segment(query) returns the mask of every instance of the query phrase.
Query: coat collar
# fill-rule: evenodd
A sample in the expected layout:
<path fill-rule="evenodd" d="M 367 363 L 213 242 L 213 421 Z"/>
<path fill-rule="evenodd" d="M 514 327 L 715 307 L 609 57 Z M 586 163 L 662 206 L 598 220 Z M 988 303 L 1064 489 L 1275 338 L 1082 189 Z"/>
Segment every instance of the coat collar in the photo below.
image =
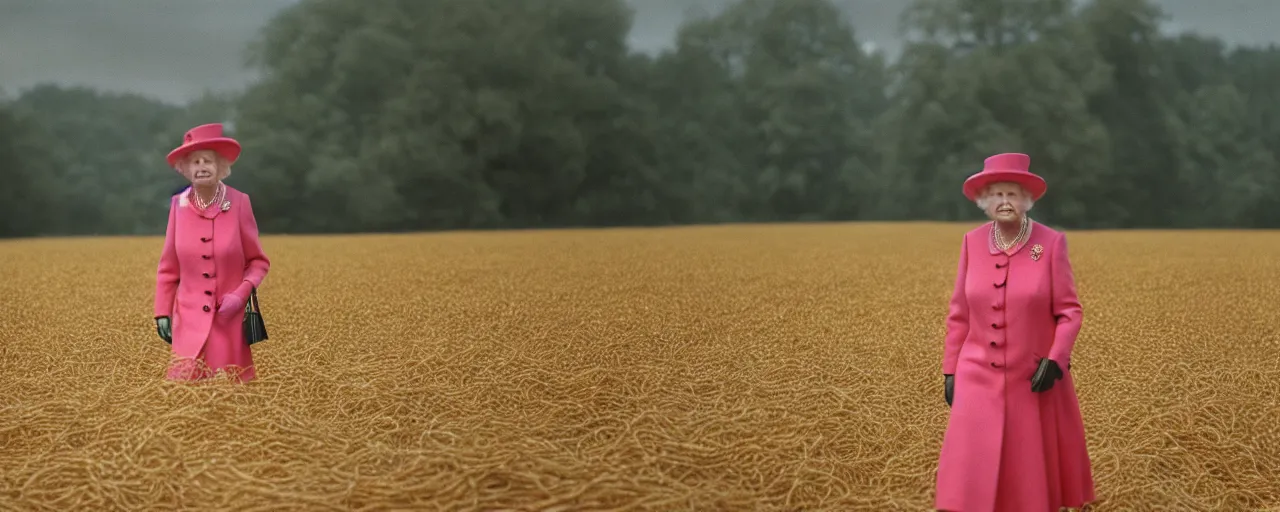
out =
<path fill-rule="evenodd" d="M 1028 218 L 1028 229 L 1027 236 L 1018 244 L 1011 248 L 1007 255 L 1011 256 L 1020 252 L 1022 248 L 1026 246 L 1032 239 L 1036 230 L 1037 222 Z M 986 234 L 988 249 L 991 255 L 998 255 L 1004 253 L 996 247 L 994 240 L 994 230 L 997 229 L 994 220 L 987 224 Z"/>
<path fill-rule="evenodd" d="M 224 184 L 223 187 L 222 196 L 214 203 L 209 205 L 206 209 L 202 210 L 197 209 L 192 198 L 195 193 L 192 187 L 188 187 L 179 193 L 178 198 L 178 206 L 184 208 L 188 208 L 194 213 L 207 219 L 214 219 L 231 205 L 234 190 Z"/>

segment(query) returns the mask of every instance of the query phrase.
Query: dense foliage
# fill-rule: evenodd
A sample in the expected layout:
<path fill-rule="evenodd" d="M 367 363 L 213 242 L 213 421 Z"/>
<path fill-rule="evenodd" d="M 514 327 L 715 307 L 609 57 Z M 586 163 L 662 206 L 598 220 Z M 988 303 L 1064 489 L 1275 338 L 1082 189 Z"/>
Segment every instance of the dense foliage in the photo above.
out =
<path fill-rule="evenodd" d="M 234 96 L 209 96 L 184 107 L 85 89 L 40 86 L 0 105 L 0 235 L 161 232 L 168 198 L 182 179 L 164 167 L 163 154 L 194 124 L 226 120 L 247 148 L 229 183 L 252 194 L 265 232 L 330 232 L 835 220 L 968 220 L 981 214 L 959 194 L 961 181 L 989 154 L 1015 150 L 1033 155 L 1033 169 L 1050 179 L 1050 194 L 1036 206 L 1037 217 L 1053 224 L 1075 227 L 1280 227 L 1280 162 L 1280 48 L 1229 48 L 1213 37 L 1159 33 L 1161 15 L 1148 0 L 916 0 L 902 20 L 911 41 L 894 62 L 863 48 L 848 22 L 829 0 L 743 0 L 717 15 L 686 20 L 671 51 L 649 56 L 627 47 L 632 15 L 623 0 L 391 0 L 380 2 L 304 0 L 283 11 L 265 27 L 250 54 L 263 79 Z"/>

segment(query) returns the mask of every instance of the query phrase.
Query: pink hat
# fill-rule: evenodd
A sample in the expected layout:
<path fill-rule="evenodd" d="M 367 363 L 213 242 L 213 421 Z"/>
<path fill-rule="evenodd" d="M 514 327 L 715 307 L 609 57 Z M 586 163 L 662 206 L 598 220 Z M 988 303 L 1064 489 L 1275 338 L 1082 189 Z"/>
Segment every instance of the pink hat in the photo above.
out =
<path fill-rule="evenodd" d="M 987 158 L 984 162 L 984 169 L 968 178 L 964 183 L 963 188 L 964 195 L 971 200 L 976 200 L 978 194 L 988 185 L 995 182 L 1014 182 L 1025 188 L 1032 196 L 1032 200 L 1037 200 L 1045 194 L 1047 187 L 1045 180 L 1039 176 L 1028 171 L 1031 158 L 1027 154 L 1015 153 L 1002 153 Z"/>
<path fill-rule="evenodd" d="M 216 123 L 196 126 L 185 133 L 183 144 L 171 151 L 166 158 L 171 168 L 176 168 L 176 163 L 179 158 L 191 152 L 206 149 L 213 150 L 232 163 L 237 160 L 241 152 L 241 146 L 235 139 L 224 136 L 222 123 Z"/>

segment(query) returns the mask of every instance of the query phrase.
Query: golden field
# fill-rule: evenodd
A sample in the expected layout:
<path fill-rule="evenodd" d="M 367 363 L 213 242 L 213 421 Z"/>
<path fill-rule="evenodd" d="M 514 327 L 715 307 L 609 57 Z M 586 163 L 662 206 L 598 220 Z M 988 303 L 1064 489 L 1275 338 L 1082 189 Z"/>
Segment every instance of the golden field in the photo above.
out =
<path fill-rule="evenodd" d="M 151 311 L 160 238 L 39 239 L 0 243 L 0 510 L 575 510 L 930 510 L 936 458 L 947 416 L 940 376 L 943 322 L 964 224 L 832 224 L 323 237 L 266 236 L 263 243 L 274 264 L 259 297 L 271 339 L 254 348 L 260 380 L 247 385 L 178 385 L 162 380 L 169 347 L 156 336 Z M 1086 319 L 1073 359 L 1100 500 L 1094 511 L 1280 510 L 1280 234 L 1263 232 L 1070 232 L 1069 241 Z"/>

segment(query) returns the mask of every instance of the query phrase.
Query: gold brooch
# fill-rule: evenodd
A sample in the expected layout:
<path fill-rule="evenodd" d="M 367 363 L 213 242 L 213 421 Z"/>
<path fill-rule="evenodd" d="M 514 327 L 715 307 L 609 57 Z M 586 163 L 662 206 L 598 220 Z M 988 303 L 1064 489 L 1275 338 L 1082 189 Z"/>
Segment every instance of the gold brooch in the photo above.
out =
<path fill-rule="evenodd" d="M 224 201 L 221 205 L 221 211 L 225 212 L 230 210 L 231 204 L 229 201 Z"/>
<path fill-rule="evenodd" d="M 1031 249 L 1030 255 L 1032 259 L 1038 261 L 1043 251 L 1043 247 L 1039 244 L 1035 244 Z"/>

